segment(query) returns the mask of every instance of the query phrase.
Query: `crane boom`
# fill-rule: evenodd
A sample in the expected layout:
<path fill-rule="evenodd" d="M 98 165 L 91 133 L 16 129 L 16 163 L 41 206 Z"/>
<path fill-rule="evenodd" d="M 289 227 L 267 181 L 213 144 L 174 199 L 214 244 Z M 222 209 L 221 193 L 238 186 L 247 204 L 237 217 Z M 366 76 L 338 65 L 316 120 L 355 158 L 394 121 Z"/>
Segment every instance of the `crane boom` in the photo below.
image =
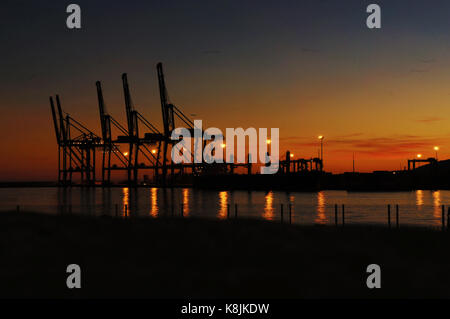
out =
<path fill-rule="evenodd" d="M 54 104 L 53 97 L 49 97 L 51 109 L 53 121 L 55 132 L 56 137 L 58 145 L 60 145 L 61 141 L 61 136 L 60 131 L 58 126 L 58 122 L 57 118 Z"/>
<path fill-rule="evenodd" d="M 96 84 L 98 100 L 99 107 L 99 111 L 101 124 L 102 136 L 105 141 L 108 140 L 106 122 L 105 107 L 101 83 L 100 81 L 97 81 Z"/>
<path fill-rule="evenodd" d="M 162 63 L 158 63 L 157 66 L 158 81 L 159 85 L 161 104 L 163 118 L 164 132 L 167 139 L 174 128 L 174 122 L 173 105 L 169 103 L 168 98 L 167 88 L 166 88 L 164 76 Z"/>

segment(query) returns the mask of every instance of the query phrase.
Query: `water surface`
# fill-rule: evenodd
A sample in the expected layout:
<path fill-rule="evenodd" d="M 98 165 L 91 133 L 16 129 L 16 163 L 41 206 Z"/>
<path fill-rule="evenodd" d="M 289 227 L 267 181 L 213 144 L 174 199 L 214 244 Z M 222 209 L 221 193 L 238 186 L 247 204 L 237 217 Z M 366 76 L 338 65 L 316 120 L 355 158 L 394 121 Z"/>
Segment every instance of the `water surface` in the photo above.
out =
<path fill-rule="evenodd" d="M 18 204 L 21 210 L 29 210 L 52 214 L 63 213 L 98 215 L 106 214 L 123 216 L 126 212 L 131 215 L 155 217 L 177 215 L 191 216 L 222 219 L 235 216 L 235 205 L 237 205 L 238 217 L 262 218 L 268 220 L 280 220 L 282 209 L 285 222 L 289 217 L 289 205 L 293 223 L 310 224 L 326 224 L 335 223 L 335 204 L 339 204 L 339 223 L 342 219 L 342 205 L 345 205 L 345 223 L 374 223 L 387 224 L 387 204 L 391 205 L 391 220 L 395 224 L 395 204 L 399 205 L 400 224 L 431 226 L 441 226 L 441 205 L 450 204 L 450 191 L 430 191 L 420 190 L 408 192 L 366 192 L 324 191 L 311 193 L 271 191 L 214 191 L 185 188 L 164 189 L 160 188 L 53 188 L 0 188 L 0 211 L 15 210 Z"/>

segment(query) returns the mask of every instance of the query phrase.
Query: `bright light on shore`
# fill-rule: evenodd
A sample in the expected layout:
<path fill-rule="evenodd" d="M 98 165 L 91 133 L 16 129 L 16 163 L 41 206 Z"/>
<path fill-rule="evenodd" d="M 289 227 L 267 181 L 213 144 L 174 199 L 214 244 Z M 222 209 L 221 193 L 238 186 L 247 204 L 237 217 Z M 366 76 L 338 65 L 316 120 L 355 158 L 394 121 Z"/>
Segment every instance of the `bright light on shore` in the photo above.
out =
<path fill-rule="evenodd" d="M 223 142 L 221 145 L 222 148 L 225 148 L 226 146 L 225 142 L 224 144 Z"/>
<path fill-rule="evenodd" d="M 438 145 L 437 147 L 436 145 L 434 148 L 435 151 L 438 151 L 439 149 Z"/>
<path fill-rule="evenodd" d="M 323 135 L 319 135 L 318 138 L 319 139 L 321 140 L 325 137 Z"/>
<path fill-rule="evenodd" d="M 422 156 L 422 154 L 417 154 L 417 158 L 421 158 Z"/>
<path fill-rule="evenodd" d="M 271 140 L 269 139 L 267 139 L 266 142 L 267 144 L 271 144 Z"/>

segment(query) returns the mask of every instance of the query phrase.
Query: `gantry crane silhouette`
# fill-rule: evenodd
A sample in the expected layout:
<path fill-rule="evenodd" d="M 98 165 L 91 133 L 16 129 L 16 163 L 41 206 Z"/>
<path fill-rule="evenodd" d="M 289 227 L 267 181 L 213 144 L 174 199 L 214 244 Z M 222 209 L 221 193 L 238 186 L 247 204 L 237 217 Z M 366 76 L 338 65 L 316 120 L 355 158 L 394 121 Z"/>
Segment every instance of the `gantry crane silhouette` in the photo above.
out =
<path fill-rule="evenodd" d="M 102 150 L 101 185 L 111 185 L 111 171 L 127 171 L 127 185 L 137 185 L 140 171 L 151 170 L 154 174 L 154 179 L 157 184 L 166 185 L 170 168 L 172 178 L 176 171 L 182 173 L 189 167 L 195 170 L 195 164 L 172 164 L 168 155 L 171 148 L 177 141 L 170 138 L 175 127 L 175 120 L 178 120 L 193 133 L 194 127 L 194 122 L 169 100 L 167 88 L 165 82 L 162 63 L 157 63 L 157 72 L 160 95 L 163 124 L 163 132 L 159 131 L 157 127 L 144 117 L 134 106 L 130 91 L 127 73 L 122 74 L 122 80 L 127 126 L 122 125 L 107 111 L 101 82 L 97 80 L 96 84 L 101 130 L 101 138 L 81 123 L 62 111 L 59 96 L 56 95 L 56 108 L 52 96 L 50 102 L 58 148 L 58 181 L 60 185 L 71 185 L 73 181 L 73 173 L 80 173 L 81 185 L 94 185 L 96 181 L 96 150 Z M 72 138 L 70 130 L 75 130 L 81 134 Z M 144 134 L 139 133 L 141 128 L 145 130 Z M 118 132 L 114 138 L 114 132 Z M 126 147 L 127 151 L 122 150 Z"/>
<path fill-rule="evenodd" d="M 126 125 L 123 125 L 108 112 L 105 101 L 101 82 L 97 80 L 96 85 L 101 131 L 101 137 L 95 134 L 80 122 L 62 111 L 59 95 L 56 95 L 56 108 L 54 102 L 53 97 L 49 97 L 58 149 L 58 181 L 60 185 L 69 186 L 74 184 L 73 175 L 79 172 L 81 185 L 111 185 L 112 171 L 126 171 L 126 184 L 130 186 L 137 186 L 140 172 L 153 171 L 153 184 L 159 186 L 173 185 L 176 178 L 188 172 L 191 176 L 222 174 L 234 174 L 237 167 L 245 167 L 248 175 L 252 175 L 252 164 L 248 153 L 248 163 L 219 163 L 207 164 L 202 157 L 201 163 L 184 163 L 176 164 L 172 162 L 170 154 L 175 143 L 180 140 L 172 139 L 172 134 L 179 124 L 190 132 L 191 136 L 195 136 L 195 130 L 199 130 L 202 137 L 204 133 L 202 129 L 196 128 L 193 121 L 187 116 L 174 104 L 170 100 L 164 74 L 162 63 L 158 63 L 156 67 L 161 107 L 163 129 L 161 131 L 138 111 L 133 102 L 127 74 L 122 74 L 122 82 L 126 119 Z M 316 170 L 322 170 L 322 161 L 316 158 L 292 160 L 288 151 L 285 161 L 280 162 L 281 173 L 294 173 L 302 171 L 313 171 L 313 163 Z M 101 151 L 101 181 L 96 180 L 96 151 Z M 201 145 L 202 151 L 206 143 L 204 139 Z M 192 154 L 182 154 L 193 158 Z"/>

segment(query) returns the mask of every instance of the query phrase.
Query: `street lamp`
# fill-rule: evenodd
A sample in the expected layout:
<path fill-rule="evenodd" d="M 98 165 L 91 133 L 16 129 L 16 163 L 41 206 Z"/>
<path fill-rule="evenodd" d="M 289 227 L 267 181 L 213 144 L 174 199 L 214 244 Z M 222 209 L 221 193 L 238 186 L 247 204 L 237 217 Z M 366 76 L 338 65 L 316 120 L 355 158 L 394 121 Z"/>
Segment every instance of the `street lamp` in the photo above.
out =
<path fill-rule="evenodd" d="M 422 156 L 422 154 L 417 154 L 417 158 L 419 158 L 419 160 Z"/>
<path fill-rule="evenodd" d="M 321 146 L 320 153 L 320 158 L 323 163 L 323 143 L 324 137 L 323 135 L 319 135 L 318 138 L 320 141 Z"/>
<path fill-rule="evenodd" d="M 437 162 L 438 160 L 438 155 L 439 147 L 437 146 L 434 147 L 435 152 L 435 156 Z"/>

